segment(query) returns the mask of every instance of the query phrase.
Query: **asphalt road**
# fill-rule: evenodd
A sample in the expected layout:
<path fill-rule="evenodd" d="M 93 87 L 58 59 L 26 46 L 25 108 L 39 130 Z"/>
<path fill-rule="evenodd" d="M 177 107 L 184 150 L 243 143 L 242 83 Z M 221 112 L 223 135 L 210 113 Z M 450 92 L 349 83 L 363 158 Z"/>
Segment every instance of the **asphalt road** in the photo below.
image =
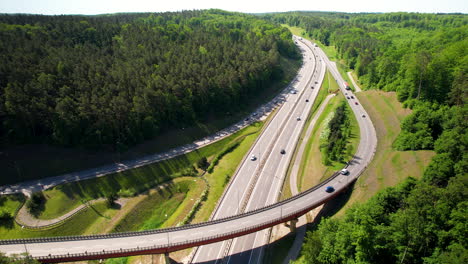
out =
<path fill-rule="evenodd" d="M 164 252 L 187 248 L 256 231 L 302 215 L 308 211 L 324 203 L 342 191 L 359 176 L 373 157 L 377 142 L 376 134 L 371 121 L 360 104 L 355 105 L 356 100 L 348 100 L 358 120 L 361 138 L 357 152 L 347 167 L 349 174 L 343 175 L 339 174 L 314 188 L 290 199 L 263 209 L 233 217 L 212 221 L 197 225 L 192 225 L 140 233 L 119 234 L 85 237 L 71 237 L 52 239 L 35 239 L 10 241 L 0 240 L 0 252 L 11 254 L 27 252 L 37 258 L 71 259 L 73 257 L 84 259 L 96 259 L 108 256 L 126 255 Z M 255 161 L 245 160 L 250 171 L 263 171 L 261 164 L 265 162 L 264 168 L 268 168 L 267 163 L 272 163 L 275 158 L 278 165 L 277 171 L 285 170 L 286 163 L 286 156 L 292 152 L 295 142 L 285 143 L 281 141 L 271 147 L 259 139 L 252 151 L 260 157 Z M 274 177 L 264 181 L 259 177 L 257 181 L 253 178 L 247 179 L 244 189 L 229 189 L 224 197 L 227 197 L 231 215 L 242 209 L 245 205 L 240 202 L 249 196 L 250 190 L 248 183 L 258 181 L 257 187 L 252 190 L 252 196 L 258 191 L 267 193 L 268 189 L 273 190 L 274 196 L 266 194 L 262 197 L 268 197 L 268 202 L 274 201 L 278 193 L 281 180 Z M 288 127 L 288 121 L 293 120 L 297 122 L 297 127 L 302 121 L 296 121 L 295 117 L 304 111 L 295 112 L 293 98 L 306 95 L 304 90 L 304 94 L 288 95 L 284 104 L 278 112 L 279 117 L 282 109 L 294 109 L 291 114 L 283 116 L 284 127 Z M 228 248 L 232 258 L 237 256 L 247 248 L 261 249 L 261 242 L 264 238 L 254 240 L 252 244 L 239 249 L 240 243 L 233 242 L 232 246 Z M 327 60 L 321 50 L 313 47 L 319 55 L 337 80 L 341 87 L 343 82 L 335 66 Z M 304 75 L 313 67 L 307 67 L 307 61 L 299 74 Z M 212 259 L 217 259 L 225 252 L 211 252 Z M 325 186 L 333 186 L 335 191 L 331 193 L 324 192 Z M 280 134 L 286 134 L 293 138 L 295 134 L 287 129 Z M 245 204 L 247 211 L 255 207 L 253 202 Z M 222 211 L 220 206 L 214 217 L 219 218 Z M 286 154 L 282 155 L 277 151 L 281 148 L 285 148 Z M 261 251 L 250 255 L 249 259 L 254 259 Z M 309 42 L 300 42 L 301 47 L 305 44 L 311 47 Z M 305 89 L 312 90 L 301 86 L 297 86 L 297 90 Z M 275 126 L 275 122 L 270 122 L 268 126 Z M 270 141 L 274 133 L 266 137 Z M 351 93 L 342 87 L 342 92 Z M 231 185 L 239 178 L 235 177 Z M 199 258 L 197 262 L 206 262 Z M 240 200 L 235 201 L 238 195 Z"/>
<path fill-rule="evenodd" d="M 251 211 L 275 203 L 294 149 L 306 119 L 318 93 L 325 71 L 324 64 L 317 60 L 311 49 L 299 41 L 296 41 L 302 52 L 304 63 L 292 88 L 296 91 L 296 94 L 289 93 L 283 105 L 272 119 L 250 151 L 247 157 L 255 155 L 259 158 L 255 161 L 247 160 L 241 164 L 232 184 L 228 188 L 225 195 L 219 204 L 218 209 L 213 219 L 229 216 L 239 212 L 244 212 L 242 204 L 246 204 L 245 211 Z M 231 263 L 247 263 L 251 260 L 259 259 L 262 251 L 258 249 L 252 250 L 265 244 L 269 231 L 265 230 L 235 239 L 204 246 L 197 249 L 191 263 L 218 263 L 223 259 Z M 280 153 L 283 148 L 286 154 Z M 249 186 L 252 190 L 249 196 Z"/>

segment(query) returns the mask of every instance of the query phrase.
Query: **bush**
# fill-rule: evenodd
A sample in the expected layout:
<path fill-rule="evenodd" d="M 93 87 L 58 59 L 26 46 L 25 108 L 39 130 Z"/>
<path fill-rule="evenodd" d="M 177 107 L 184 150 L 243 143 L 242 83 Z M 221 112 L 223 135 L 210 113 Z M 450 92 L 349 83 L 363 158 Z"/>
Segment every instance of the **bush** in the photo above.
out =
<path fill-rule="evenodd" d="M 206 171 L 206 170 L 210 164 L 209 163 L 206 157 L 204 157 L 198 161 L 197 164 L 198 168 L 202 169 L 202 170 Z"/>
<path fill-rule="evenodd" d="M 13 218 L 12 214 L 4 209 L 0 209 L 0 221 L 11 220 Z"/>
<path fill-rule="evenodd" d="M 43 211 L 44 207 L 45 199 L 46 201 L 44 194 L 41 192 L 35 192 L 31 197 L 26 203 L 26 206 L 28 210 L 32 215 L 37 216 Z"/>
<path fill-rule="evenodd" d="M 114 202 L 118 199 L 118 195 L 115 193 L 111 193 L 106 196 L 106 203 L 108 207 L 112 207 L 115 206 L 116 203 Z"/>

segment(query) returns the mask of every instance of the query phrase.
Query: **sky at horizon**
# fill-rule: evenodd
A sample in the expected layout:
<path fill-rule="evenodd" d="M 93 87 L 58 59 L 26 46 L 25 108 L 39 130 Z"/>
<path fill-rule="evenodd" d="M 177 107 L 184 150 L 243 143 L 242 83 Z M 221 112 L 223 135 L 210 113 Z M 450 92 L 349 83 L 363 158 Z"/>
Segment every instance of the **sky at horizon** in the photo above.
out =
<path fill-rule="evenodd" d="M 337 0 L 315 1 L 307 0 L 271 1 L 263 1 L 241 0 L 233 1 L 211 0 L 173 0 L 169 1 L 141 0 L 0 0 L 0 13 L 23 13 L 53 15 L 70 14 L 82 14 L 89 15 L 124 12 L 158 12 L 216 8 L 231 11 L 250 13 L 275 12 L 295 11 L 299 10 L 308 11 L 325 11 L 348 12 L 352 13 L 359 12 L 401 12 L 438 13 L 468 13 L 468 1 L 464 0 L 394 0 L 390 1 L 368 0 L 357 0 L 349 1 Z"/>

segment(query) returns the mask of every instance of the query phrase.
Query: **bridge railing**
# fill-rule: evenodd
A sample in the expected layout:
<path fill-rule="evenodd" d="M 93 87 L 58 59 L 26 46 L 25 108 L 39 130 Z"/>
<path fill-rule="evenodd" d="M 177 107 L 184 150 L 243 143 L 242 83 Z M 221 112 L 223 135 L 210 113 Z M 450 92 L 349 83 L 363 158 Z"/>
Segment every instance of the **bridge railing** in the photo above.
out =
<path fill-rule="evenodd" d="M 155 251 L 164 252 L 169 250 L 170 248 L 174 248 L 180 246 L 184 246 L 191 247 L 188 245 L 193 245 L 207 241 L 213 241 L 218 239 L 222 239 L 234 236 L 237 234 L 247 232 L 261 228 L 271 226 L 272 224 L 276 224 L 282 220 L 280 219 L 288 219 L 292 217 L 296 217 L 298 213 L 299 213 L 305 210 L 302 208 L 295 211 L 284 215 L 275 219 L 271 219 L 265 222 L 237 230 L 220 234 L 213 236 L 197 239 L 188 240 L 172 243 L 157 246 L 157 245 L 145 247 L 139 247 L 124 249 L 96 251 L 90 252 L 70 254 L 53 255 L 51 254 L 44 256 L 38 256 L 33 258 L 41 260 L 68 259 L 72 258 L 76 258 L 89 259 L 95 257 L 97 258 L 105 255 L 128 254 L 147 251 L 148 252 Z M 44 242 L 57 242 L 55 241 L 50 241 L 54 238 L 43 238 L 47 241 L 41 241 Z M 68 237 L 61 237 L 64 238 L 70 238 Z M 135 233 L 141 233 L 140 231 Z M 265 208 L 261 208 L 260 210 Z"/>
<path fill-rule="evenodd" d="M 88 240 L 103 239 L 136 236 L 140 236 L 171 232 L 195 228 L 224 222 L 241 218 L 262 212 L 278 207 L 298 199 L 320 188 L 337 177 L 340 173 L 335 173 L 330 177 L 312 188 L 305 191 L 294 196 L 274 204 L 260 208 L 238 215 L 231 216 L 215 220 L 200 223 L 168 228 L 142 231 L 125 232 L 95 235 L 71 236 L 46 237 L 38 238 L 13 239 L 5 240 L 0 240 L 0 245 L 14 244 L 35 243 L 60 242 L 65 241 Z"/>

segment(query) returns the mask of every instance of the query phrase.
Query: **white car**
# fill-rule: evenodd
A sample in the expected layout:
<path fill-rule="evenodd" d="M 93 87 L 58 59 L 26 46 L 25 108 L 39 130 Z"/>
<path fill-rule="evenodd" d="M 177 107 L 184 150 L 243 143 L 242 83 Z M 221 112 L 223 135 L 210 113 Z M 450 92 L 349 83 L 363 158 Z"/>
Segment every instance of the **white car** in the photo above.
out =
<path fill-rule="evenodd" d="M 340 174 L 345 175 L 349 174 L 349 171 L 346 169 L 342 169 L 340 172 Z"/>
<path fill-rule="evenodd" d="M 253 161 L 254 161 L 258 158 L 254 155 L 252 155 L 250 160 Z"/>

